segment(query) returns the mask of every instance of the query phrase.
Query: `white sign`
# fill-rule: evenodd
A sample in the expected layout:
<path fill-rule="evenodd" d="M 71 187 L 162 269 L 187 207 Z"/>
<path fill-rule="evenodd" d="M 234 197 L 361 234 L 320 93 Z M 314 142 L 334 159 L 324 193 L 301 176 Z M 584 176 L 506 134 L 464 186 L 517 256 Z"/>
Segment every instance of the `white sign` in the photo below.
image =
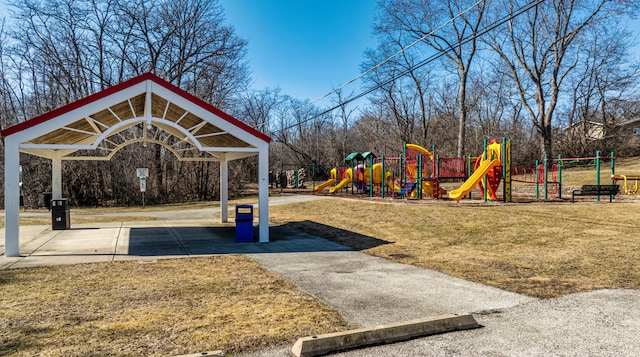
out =
<path fill-rule="evenodd" d="M 136 169 L 137 177 L 148 177 L 149 175 L 149 169 L 147 168 L 138 168 Z"/>
<path fill-rule="evenodd" d="M 146 177 L 140 177 L 140 191 L 144 193 L 146 190 Z"/>

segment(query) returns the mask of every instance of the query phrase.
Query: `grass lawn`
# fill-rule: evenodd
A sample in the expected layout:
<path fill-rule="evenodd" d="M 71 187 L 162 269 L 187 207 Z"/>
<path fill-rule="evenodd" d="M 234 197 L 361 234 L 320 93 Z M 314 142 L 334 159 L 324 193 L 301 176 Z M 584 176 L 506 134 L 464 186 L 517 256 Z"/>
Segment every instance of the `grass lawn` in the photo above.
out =
<path fill-rule="evenodd" d="M 214 257 L 159 260 L 152 262 L 121 262 L 4 270 L 0 272 L 0 356 L 98 356 L 168 356 L 220 349 L 230 353 L 274 344 L 292 343 L 299 337 L 345 329 L 346 325 L 338 314 L 283 279 L 261 268 L 256 262 L 241 256 L 226 255 Z"/>
<path fill-rule="evenodd" d="M 347 325 L 337 313 L 281 278 L 266 271 L 247 257 L 228 255 L 213 257 L 155 261 L 150 263 L 121 262 L 6 270 L 0 270 L 0 355 L 32 356 L 105 355 L 121 356 L 140 355 L 166 356 L 218 349 L 230 352 L 253 350 L 272 344 L 293 343 L 298 337 L 346 329 Z M 465 200 L 460 202 L 425 200 L 421 201 L 339 198 L 269 207 L 271 224 L 283 224 L 315 234 L 379 257 L 435 270 L 468 280 L 535 297 L 546 298 L 603 288 L 621 288 L 640 289 L 640 196 L 620 196 L 612 204 L 606 199 L 599 203 L 589 197 L 577 204 L 550 202 L 500 204 Z M 563 180 L 579 187 L 593 172 L 586 169 L 563 170 Z M 147 219 L 133 209 L 130 217 L 107 218 L 121 220 Z"/>
<path fill-rule="evenodd" d="M 270 207 L 271 220 L 291 226 L 364 251 L 369 254 L 404 263 L 435 270 L 468 280 L 531 296 L 545 298 L 603 288 L 640 288 L 640 233 L 638 229 L 640 220 L 640 201 L 610 204 L 593 202 L 576 204 L 557 203 L 495 204 L 436 202 L 419 204 L 370 202 L 365 200 L 339 199 Z"/>

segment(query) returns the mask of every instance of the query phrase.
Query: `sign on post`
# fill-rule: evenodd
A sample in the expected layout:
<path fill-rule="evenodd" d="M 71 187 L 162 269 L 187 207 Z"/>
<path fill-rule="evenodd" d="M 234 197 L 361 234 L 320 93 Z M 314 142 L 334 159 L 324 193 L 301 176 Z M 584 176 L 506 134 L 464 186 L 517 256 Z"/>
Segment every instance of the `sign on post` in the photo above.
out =
<path fill-rule="evenodd" d="M 145 205 L 144 194 L 146 191 L 146 177 L 147 179 L 149 173 L 149 169 L 147 168 L 136 168 L 136 173 L 139 178 L 140 186 L 140 190 L 142 194 L 142 206 L 144 209 Z"/>
<path fill-rule="evenodd" d="M 149 169 L 147 168 L 138 168 L 136 169 L 137 177 L 148 177 L 149 175 Z"/>

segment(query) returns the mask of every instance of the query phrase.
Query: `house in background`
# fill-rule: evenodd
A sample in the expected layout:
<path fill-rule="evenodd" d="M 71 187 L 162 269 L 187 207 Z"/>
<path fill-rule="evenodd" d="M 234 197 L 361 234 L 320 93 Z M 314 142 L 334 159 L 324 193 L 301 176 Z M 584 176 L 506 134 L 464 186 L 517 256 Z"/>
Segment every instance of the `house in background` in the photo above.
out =
<path fill-rule="evenodd" d="M 605 125 L 600 117 L 588 120 L 583 120 L 573 124 L 563 129 L 559 133 L 558 148 L 567 155 L 576 155 L 578 156 L 590 154 L 597 150 L 604 151 L 612 150 L 621 155 L 628 156 L 640 155 L 640 117 L 634 117 L 634 118 L 616 123 L 609 124 Z"/>

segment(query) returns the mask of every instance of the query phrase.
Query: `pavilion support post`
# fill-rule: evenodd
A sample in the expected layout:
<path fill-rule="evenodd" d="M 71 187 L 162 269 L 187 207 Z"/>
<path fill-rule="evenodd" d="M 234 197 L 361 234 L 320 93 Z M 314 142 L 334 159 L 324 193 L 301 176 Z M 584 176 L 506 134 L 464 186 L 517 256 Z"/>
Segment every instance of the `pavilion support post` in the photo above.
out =
<path fill-rule="evenodd" d="M 269 172 L 268 157 L 268 145 L 266 147 L 260 150 L 258 157 L 258 182 L 259 200 L 258 204 L 259 216 L 259 242 L 269 242 L 269 206 L 268 202 L 269 192 L 269 181 L 268 177 Z"/>
<path fill-rule="evenodd" d="M 5 139 L 5 253 L 5 257 L 20 257 L 19 247 L 20 243 L 19 234 L 19 176 L 19 142 L 15 136 L 7 136 Z"/>
<path fill-rule="evenodd" d="M 228 223 L 228 161 L 224 160 L 220 162 L 220 207 L 221 223 Z"/>
<path fill-rule="evenodd" d="M 62 199 L 62 160 L 59 154 L 56 154 L 52 159 L 52 199 Z"/>

